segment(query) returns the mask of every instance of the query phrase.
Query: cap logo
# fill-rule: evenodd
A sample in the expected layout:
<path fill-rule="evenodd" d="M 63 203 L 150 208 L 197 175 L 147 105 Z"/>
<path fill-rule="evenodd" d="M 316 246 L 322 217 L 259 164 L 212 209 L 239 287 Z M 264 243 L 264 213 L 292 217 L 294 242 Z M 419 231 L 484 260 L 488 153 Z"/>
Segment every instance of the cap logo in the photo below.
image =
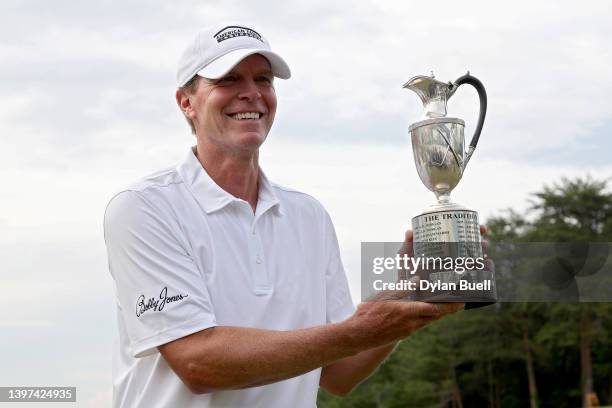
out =
<path fill-rule="evenodd" d="M 218 43 L 232 38 L 244 36 L 254 38 L 264 43 L 259 33 L 251 29 L 246 27 L 236 26 L 229 26 L 224 28 L 215 34 L 214 35 Z"/>

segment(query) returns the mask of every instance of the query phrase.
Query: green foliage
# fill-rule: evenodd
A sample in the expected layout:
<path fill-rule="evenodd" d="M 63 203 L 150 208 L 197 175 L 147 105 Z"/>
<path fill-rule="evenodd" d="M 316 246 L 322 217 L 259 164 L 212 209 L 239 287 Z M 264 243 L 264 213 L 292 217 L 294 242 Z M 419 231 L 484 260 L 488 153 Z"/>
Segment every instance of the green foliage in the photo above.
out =
<path fill-rule="evenodd" d="M 463 407 L 529 407 L 530 395 L 527 376 L 527 355 L 531 357 L 539 407 L 573 407 L 582 405 L 580 345 L 586 334 L 590 340 L 590 354 L 592 362 L 593 388 L 601 403 L 612 405 L 612 306 L 607 303 L 588 304 L 580 303 L 499 303 L 486 308 L 462 312 L 427 326 L 403 341 L 377 372 L 346 397 L 338 399 L 321 390 L 317 405 L 322 408 L 369 407 L 377 408 L 416 407 L 454 407 L 453 391 L 458 389 Z M 509 253 L 517 249 L 515 243 L 540 241 L 574 243 L 584 241 L 612 242 L 612 194 L 607 189 L 607 181 L 587 179 L 563 180 L 532 195 L 530 210 L 522 215 L 509 209 L 503 214 L 487 221 L 488 241 L 499 242 L 496 250 Z M 507 265 L 496 265 L 497 274 L 537 273 L 509 261 Z M 584 329 L 585 316 L 590 324 L 588 331 Z"/>
<path fill-rule="evenodd" d="M 590 241 L 600 239 L 609 239 L 612 233 L 610 220 L 612 212 L 612 195 L 604 193 L 606 188 L 607 181 L 597 181 L 588 178 L 572 180 L 563 179 L 561 183 L 555 184 L 551 187 L 545 186 L 543 191 L 535 194 L 536 199 L 532 201 L 532 210 L 538 211 L 538 217 L 534 223 L 529 237 L 533 240 L 581 241 Z"/>

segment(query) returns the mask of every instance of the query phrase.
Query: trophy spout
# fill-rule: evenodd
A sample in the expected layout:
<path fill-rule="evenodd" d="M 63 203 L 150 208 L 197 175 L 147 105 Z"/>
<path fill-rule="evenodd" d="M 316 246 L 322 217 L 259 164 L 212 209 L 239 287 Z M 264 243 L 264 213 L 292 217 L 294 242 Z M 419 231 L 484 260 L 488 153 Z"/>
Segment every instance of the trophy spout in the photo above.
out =
<path fill-rule="evenodd" d="M 451 97 L 455 90 L 455 86 L 450 83 L 446 83 L 436 80 L 432 73 L 432 76 L 415 76 L 405 83 L 402 87 L 414 91 L 422 101 L 424 109 L 424 117 L 429 118 L 445 117 L 447 113 L 447 100 Z"/>

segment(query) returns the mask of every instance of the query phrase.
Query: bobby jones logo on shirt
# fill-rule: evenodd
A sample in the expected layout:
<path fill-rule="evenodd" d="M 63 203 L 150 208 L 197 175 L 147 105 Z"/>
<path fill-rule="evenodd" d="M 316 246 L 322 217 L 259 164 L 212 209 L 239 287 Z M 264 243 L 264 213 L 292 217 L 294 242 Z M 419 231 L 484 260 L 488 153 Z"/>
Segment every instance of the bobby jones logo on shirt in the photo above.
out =
<path fill-rule="evenodd" d="M 140 295 L 137 300 L 136 305 L 136 316 L 139 317 L 147 311 L 149 310 L 158 311 L 162 311 L 167 303 L 178 302 L 189 296 L 186 294 L 179 294 L 171 296 L 167 296 L 167 287 L 164 287 L 161 292 L 158 298 L 149 298 L 145 302 L 145 295 Z"/>

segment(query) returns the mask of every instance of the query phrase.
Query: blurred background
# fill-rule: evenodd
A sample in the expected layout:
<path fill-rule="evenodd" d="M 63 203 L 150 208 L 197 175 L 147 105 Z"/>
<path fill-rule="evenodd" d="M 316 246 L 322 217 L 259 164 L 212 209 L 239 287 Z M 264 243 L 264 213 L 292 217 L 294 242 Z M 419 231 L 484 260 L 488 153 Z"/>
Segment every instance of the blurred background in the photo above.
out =
<path fill-rule="evenodd" d="M 608 2 L 532 1 L 496 2 L 312 1 L 183 1 L 178 4 L 159 1 L 77 1 L 6 0 L 0 4 L 0 206 L 1 293 L 0 298 L 0 386 L 40 385 L 77 386 L 78 407 L 108 407 L 112 394 L 111 352 L 116 330 L 113 284 L 107 269 L 102 232 L 103 210 L 113 194 L 142 176 L 178 162 L 195 141 L 174 102 L 176 60 L 199 27 L 220 21 L 254 24 L 291 65 L 292 79 L 275 81 L 279 104 L 275 124 L 261 152 L 261 166 L 273 181 L 313 194 L 326 206 L 334 221 L 355 302 L 360 298 L 360 242 L 365 241 L 400 241 L 414 216 L 435 201 L 416 176 L 407 126 L 420 119 L 421 101 L 401 85 L 414 75 L 434 73 L 441 81 L 453 80 L 469 71 L 486 85 L 490 104 L 479 146 L 462 181 L 452 199 L 478 211 L 499 238 L 556 240 L 609 239 L 610 189 L 604 182 L 612 173 L 612 115 L 607 98 L 612 92 L 612 22 Z M 493 307 L 460 315 L 432 326 L 410 338 L 367 384 L 343 402 L 321 394 L 320 405 L 365 407 L 428 406 L 581 406 L 587 394 L 612 405 L 609 310 L 603 305 L 534 305 Z M 478 109 L 476 91 L 463 86 L 449 102 L 449 115 L 465 119 L 467 136 L 473 131 Z M 578 222 L 557 208 L 568 199 L 577 211 L 584 207 L 575 198 L 596 200 Z M 597 214 L 596 229 L 583 218 Z M 588 369 L 585 349 L 590 351 L 590 375 Z M 576 235 L 563 235 L 568 226 Z"/>

